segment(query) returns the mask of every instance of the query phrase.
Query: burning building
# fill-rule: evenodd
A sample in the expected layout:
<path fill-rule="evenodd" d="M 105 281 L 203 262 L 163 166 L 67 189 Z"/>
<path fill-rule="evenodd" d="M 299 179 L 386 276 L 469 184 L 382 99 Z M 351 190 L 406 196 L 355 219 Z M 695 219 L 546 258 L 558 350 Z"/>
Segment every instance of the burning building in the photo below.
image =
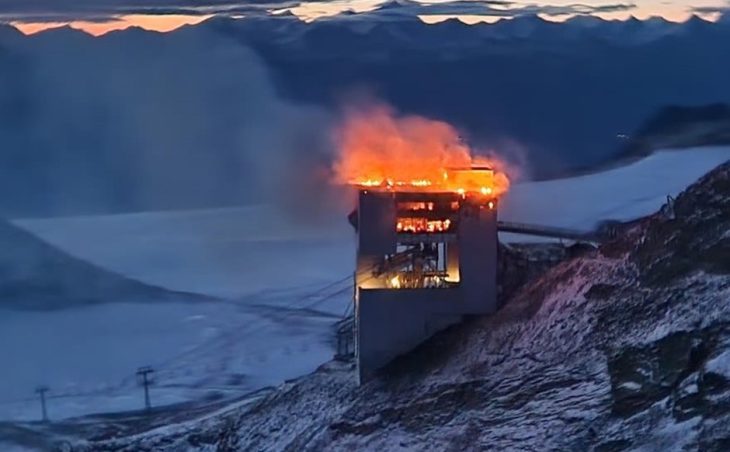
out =
<path fill-rule="evenodd" d="M 357 251 L 355 281 L 355 352 L 361 379 L 397 356 L 410 350 L 439 330 L 458 322 L 466 315 L 493 313 L 497 308 L 497 213 L 499 196 L 509 187 L 509 180 L 493 161 L 476 158 L 454 128 L 443 122 L 415 116 L 398 117 L 386 107 L 379 106 L 347 116 L 339 135 L 340 155 L 333 168 L 336 182 L 352 185 L 358 190 L 357 206 L 349 218 L 357 232 Z"/>
<path fill-rule="evenodd" d="M 494 187 L 495 172 L 489 168 L 446 169 L 439 184 L 428 180 L 398 181 L 363 181 L 358 184 L 358 207 L 350 218 L 357 231 L 357 257 L 355 279 L 355 351 L 361 378 L 366 376 L 395 357 L 410 350 L 439 330 L 460 321 L 464 315 L 493 313 L 497 308 L 497 198 Z"/>

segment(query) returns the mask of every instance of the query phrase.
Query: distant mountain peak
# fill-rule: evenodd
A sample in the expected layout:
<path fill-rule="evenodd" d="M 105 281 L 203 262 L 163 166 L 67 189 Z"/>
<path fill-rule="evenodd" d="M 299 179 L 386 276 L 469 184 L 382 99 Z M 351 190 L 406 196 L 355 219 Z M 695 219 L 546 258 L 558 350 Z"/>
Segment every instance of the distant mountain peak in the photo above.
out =
<path fill-rule="evenodd" d="M 656 16 L 651 16 L 644 20 L 645 23 L 660 23 L 668 24 L 672 23 L 662 16 L 658 16 L 654 15 Z"/>
<path fill-rule="evenodd" d="M 684 23 L 687 24 L 712 25 L 714 23 L 708 20 L 707 20 L 696 14 L 694 14 Z"/>
<path fill-rule="evenodd" d="M 421 7 L 422 5 L 414 1 L 410 0 L 389 0 L 377 7 L 375 11 L 381 11 L 394 10 L 411 7 Z"/>
<path fill-rule="evenodd" d="M 46 34 L 52 34 L 56 36 L 85 36 L 89 35 L 85 32 L 69 25 L 64 25 L 62 26 L 50 28 L 41 32 L 41 33 Z M 126 29 L 121 31 L 129 30 L 129 28 Z"/>
<path fill-rule="evenodd" d="M 573 17 L 569 19 L 564 23 L 569 24 L 573 24 L 592 25 L 599 24 L 607 22 L 607 21 L 599 17 L 593 15 L 587 14 L 581 14 Z"/>
<path fill-rule="evenodd" d="M 531 13 L 527 14 L 519 15 L 515 16 L 513 20 L 524 22 L 544 23 L 548 23 L 550 22 L 546 20 L 539 16 L 538 14 L 534 13 Z"/>
<path fill-rule="evenodd" d="M 452 26 L 460 27 L 465 26 L 469 26 L 469 24 L 467 24 L 459 19 L 455 17 L 452 17 L 445 20 L 436 23 L 431 26 L 445 27 Z"/>

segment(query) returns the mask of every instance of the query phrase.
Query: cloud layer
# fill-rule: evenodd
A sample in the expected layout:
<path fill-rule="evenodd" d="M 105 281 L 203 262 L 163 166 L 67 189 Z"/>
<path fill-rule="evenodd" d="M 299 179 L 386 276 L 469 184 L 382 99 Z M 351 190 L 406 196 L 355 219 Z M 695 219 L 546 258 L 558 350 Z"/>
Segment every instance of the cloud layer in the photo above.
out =
<path fill-rule="evenodd" d="M 77 20 L 94 21 L 111 20 L 114 16 L 124 14 L 179 15 L 239 14 L 265 13 L 270 10 L 296 6 L 299 2 L 284 0 L 248 0 L 244 2 L 237 2 L 229 0 L 74 0 L 63 1 L 47 0 L 0 0 L 0 16 L 6 20 Z"/>

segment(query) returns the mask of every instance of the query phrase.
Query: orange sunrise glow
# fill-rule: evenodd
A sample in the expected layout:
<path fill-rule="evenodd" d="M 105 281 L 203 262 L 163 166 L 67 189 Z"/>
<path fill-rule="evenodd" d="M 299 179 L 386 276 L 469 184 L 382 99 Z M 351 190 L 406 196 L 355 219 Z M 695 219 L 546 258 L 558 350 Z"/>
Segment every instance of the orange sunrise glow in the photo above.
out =
<path fill-rule="evenodd" d="M 98 36 L 132 27 L 138 27 L 146 30 L 160 32 L 169 32 L 186 25 L 196 25 L 218 14 L 226 15 L 225 11 L 218 12 L 209 8 L 210 15 L 192 15 L 174 14 L 166 15 L 136 14 L 114 15 L 107 21 L 101 22 L 87 21 L 82 19 L 66 21 L 39 21 L 28 18 L 11 21 L 10 24 L 26 35 L 30 35 L 51 29 L 66 26 L 83 31 L 94 36 Z M 418 18 L 428 24 L 432 24 L 455 18 L 467 24 L 492 23 L 522 14 L 537 14 L 543 19 L 554 22 L 561 22 L 576 17 L 575 13 L 551 14 L 545 11 L 551 8 L 568 8 L 577 6 L 575 0 L 554 0 L 544 3 L 538 2 L 516 1 L 509 6 L 494 4 L 489 5 L 484 14 L 448 14 L 448 0 L 416 0 L 426 8 L 414 10 L 420 12 Z M 634 2 L 630 8 L 608 12 L 590 12 L 592 8 L 609 5 L 611 1 L 587 0 L 580 3 L 581 11 L 606 20 L 617 20 L 624 21 L 633 17 L 642 20 L 654 17 L 660 17 L 673 22 L 683 22 L 696 15 L 706 20 L 715 21 L 722 15 L 718 12 L 697 13 L 693 8 L 722 8 L 728 5 L 722 0 L 690 0 L 684 1 L 650 0 L 639 2 Z M 293 7 L 270 10 L 269 13 L 276 14 L 288 11 L 307 22 L 335 16 L 346 12 L 365 13 L 377 10 L 387 0 L 333 0 L 331 1 L 304 1 Z M 433 6 L 433 14 L 428 13 Z M 490 10 L 495 12 L 489 15 Z"/>
<path fill-rule="evenodd" d="M 12 25 L 24 34 L 30 35 L 51 29 L 66 26 L 82 31 L 94 36 L 100 36 L 113 31 L 123 30 L 132 27 L 138 27 L 149 31 L 162 32 L 169 32 L 186 25 L 196 25 L 208 19 L 213 15 L 149 15 L 134 14 L 117 16 L 113 19 L 105 22 L 80 21 L 60 22 L 11 22 Z"/>

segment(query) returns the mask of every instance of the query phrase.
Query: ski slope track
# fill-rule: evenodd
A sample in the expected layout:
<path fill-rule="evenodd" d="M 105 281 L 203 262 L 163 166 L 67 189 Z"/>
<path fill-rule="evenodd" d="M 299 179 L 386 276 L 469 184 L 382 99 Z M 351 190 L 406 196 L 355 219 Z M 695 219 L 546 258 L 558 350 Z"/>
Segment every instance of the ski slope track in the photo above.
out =
<path fill-rule="evenodd" d="M 625 226 L 617 239 L 562 263 L 522 289 L 494 316 L 477 319 L 446 331 L 387 368 L 375 379 L 357 388 L 352 365 L 331 363 L 321 366 L 315 373 L 285 384 L 250 405 L 197 424 L 174 425 L 135 437 L 85 443 L 88 450 L 387 450 L 726 450 L 730 440 L 730 232 L 730 161 L 717 168 L 686 189 L 676 200 L 674 219 L 656 213 Z"/>

